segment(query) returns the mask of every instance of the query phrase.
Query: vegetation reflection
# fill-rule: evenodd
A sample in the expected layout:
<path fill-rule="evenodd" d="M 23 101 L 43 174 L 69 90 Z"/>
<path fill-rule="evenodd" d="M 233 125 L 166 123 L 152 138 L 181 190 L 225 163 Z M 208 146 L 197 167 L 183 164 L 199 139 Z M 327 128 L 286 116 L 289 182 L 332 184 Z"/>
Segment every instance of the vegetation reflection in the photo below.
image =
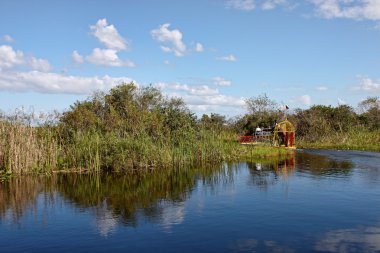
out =
<path fill-rule="evenodd" d="M 235 175 L 241 168 L 242 164 L 232 163 L 222 163 L 212 167 L 182 168 L 145 171 L 137 171 L 133 173 L 90 173 L 86 174 L 72 173 L 66 173 L 54 174 L 49 177 L 28 176 L 13 178 L 0 184 L 0 219 L 9 219 L 16 223 L 27 210 L 36 210 L 37 199 L 42 193 L 46 201 L 53 201 L 57 193 L 77 207 L 93 210 L 96 217 L 101 219 L 107 216 L 129 226 L 136 227 L 141 216 L 153 222 L 160 222 L 165 220 L 165 209 L 169 207 L 180 207 L 199 184 L 208 187 L 212 190 L 217 188 L 233 184 Z M 245 163 L 249 172 L 249 183 L 262 190 L 266 190 L 279 182 L 286 180 L 295 173 L 306 173 L 318 176 L 349 176 L 353 166 L 352 162 L 330 160 L 326 156 L 303 153 L 281 157 L 261 159 Z"/>

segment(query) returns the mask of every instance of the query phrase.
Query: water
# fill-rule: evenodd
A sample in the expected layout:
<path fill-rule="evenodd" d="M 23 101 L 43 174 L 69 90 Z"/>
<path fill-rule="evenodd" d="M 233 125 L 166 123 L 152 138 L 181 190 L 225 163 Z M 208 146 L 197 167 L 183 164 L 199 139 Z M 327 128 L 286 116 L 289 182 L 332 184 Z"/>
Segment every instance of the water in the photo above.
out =
<path fill-rule="evenodd" d="M 283 159 L 219 165 L 213 168 L 171 170 L 133 175 L 110 174 L 101 176 L 72 174 L 58 175 L 51 177 L 24 177 L 0 184 L 0 252 L 157 252 L 380 252 L 380 153 L 338 151 L 315 151 L 305 150 Z"/>

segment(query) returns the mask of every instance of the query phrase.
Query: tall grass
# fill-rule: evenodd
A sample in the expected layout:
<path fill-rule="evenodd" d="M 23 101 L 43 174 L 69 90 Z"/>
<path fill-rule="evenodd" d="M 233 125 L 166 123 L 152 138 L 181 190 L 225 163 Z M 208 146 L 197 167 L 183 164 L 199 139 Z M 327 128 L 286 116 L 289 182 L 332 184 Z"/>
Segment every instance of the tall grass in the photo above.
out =
<path fill-rule="evenodd" d="M 18 173 L 35 172 L 44 172 L 48 173 L 57 168 L 57 165 L 59 153 L 59 146 L 56 139 L 54 137 L 54 130 L 48 127 L 42 128 L 27 126 L 17 122 L 0 121 L 0 169 L 6 172 Z"/>
<path fill-rule="evenodd" d="M 322 148 L 331 149 L 354 150 L 362 150 L 380 152 L 380 130 L 374 131 L 370 131 L 362 126 L 350 127 L 347 131 L 337 132 L 332 132 L 334 131 L 327 132 L 322 136 L 316 140 L 312 141 L 306 138 L 301 138 L 298 142 L 298 147 L 311 148 Z"/>

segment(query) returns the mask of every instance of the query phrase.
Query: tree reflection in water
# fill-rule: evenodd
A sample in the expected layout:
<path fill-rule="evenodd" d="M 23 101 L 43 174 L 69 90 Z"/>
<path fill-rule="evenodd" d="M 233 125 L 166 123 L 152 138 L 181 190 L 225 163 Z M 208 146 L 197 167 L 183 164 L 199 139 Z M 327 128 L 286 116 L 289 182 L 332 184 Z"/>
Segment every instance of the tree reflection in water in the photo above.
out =
<path fill-rule="evenodd" d="M 295 155 L 288 155 L 288 156 L 269 159 L 264 159 L 260 161 L 252 162 L 247 162 L 248 169 L 251 176 L 249 179 L 249 184 L 253 185 L 262 190 L 266 190 L 272 185 L 276 184 L 282 176 L 282 180 L 287 180 L 288 177 L 294 172 L 296 164 Z"/>
<path fill-rule="evenodd" d="M 325 155 L 321 155 L 305 152 L 299 152 L 296 157 L 297 169 L 298 172 L 302 172 L 309 173 L 314 175 L 335 176 L 340 176 L 342 177 L 349 176 L 353 167 L 354 167 L 351 161 L 342 159 L 343 160 L 337 160 L 339 159 L 334 160 Z"/>
<path fill-rule="evenodd" d="M 54 195 L 55 177 L 33 176 L 25 176 L 27 177 L 11 178 L 10 180 L 0 183 L 0 220 L 5 220 L 10 222 L 17 223 L 21 217 L 25 214 L 26 211 L 30 209 L 35 210 L 37 209 L 37 198 L 41 193 L 47 203 L 54 203 Z"/>
<path fill-rule="evenodd" d="M 225 191 L 229 187 L 234 184 L 234 178 L 240 169 L 242 164 L 232 163 L 226 163 L 211 167 L 207 166 L 200 168 L 182 168 L 167 170 L 159 170 L 129 174 L 106 173 L 102 174 L 78 174 L 74 173 L 62 174 L 57 174 L 50 177 L 30 176 L 23 176 L 19 178 L 14 178 L 0 184 L 0 219 L 16 222 L 23 216 L 26 210 L 37 210 L 37 199 L 42 197 L 44 206 L 52 206 L 57 197 L 62 197 L 77 208 L 89 210 L 96 218 L 95 225 L 100 233 L 105 236 L 116 228 L 119 223 L 136 228 L 141 220 L 157 223 L 168 229 L 174 224 L 183 223 L 185 212 L 185 202 L 197 185 L 201 185 L 203 190 L 210 191 L 217 194 L 219 190 Z M 333 161 L 324 156 L 313 155 L 306 153 L 300 153 L 295 155 L 246 163 L 249 171 L 249 184 L 253 185 L 261 190 L 266 190 L 277 182 L 286 180 L 295 173 L 309 173 L 313 175 L 349 175 L 353 165 L 346 161 Z"/>
<path fill-rule="evenodd" d="M 235 167 L 220 164 L 212 167 L 208 166 L 200 168 L 185 168 L 125 174 L 108 173 L 102 174 L 78 174 L 74 173 L 58 174 L 48 177 L 25 176 L 14 178 L 0 184 L 0 219 L 16 223 L 28 211 L 37 211 L 37 198 L 43 197 L 46 206 L 57 197 L 57 193 L 76 207 L 82 209 L 87 209 L 96 216 L 96 226 L 102 235 L 106 235 L 115 228 L 118 223 L 134 227 L 138 226 L 139 217 L 143 216 L 145 220 L 156 223 L 160 222 L 165 227 L 169 227 L 173 224 L 183 222 L 184 204 L 198 182 L 212 190 L 215 185 L 225 185 L 232 182 L 233 173 L 231 172 Z"/>

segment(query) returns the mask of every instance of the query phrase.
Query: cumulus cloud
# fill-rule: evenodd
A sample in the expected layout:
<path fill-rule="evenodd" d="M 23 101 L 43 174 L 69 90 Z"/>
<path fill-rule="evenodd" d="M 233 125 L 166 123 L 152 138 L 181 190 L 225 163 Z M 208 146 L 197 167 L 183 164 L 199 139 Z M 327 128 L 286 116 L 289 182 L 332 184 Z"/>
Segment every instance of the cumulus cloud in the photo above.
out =
<path fill-rule="evenodd" d="M 91 77 L 82 77 L 66 75 L 54 73 L 48 73 L 37 71 L 22 72 L 2 71 L 0 73 L 0 90 L 23 92 L 31 91 L 43 93 L 58 93 L 81 94 L 88 94 L 96 90 L 106 91 L 115 86 L 123 82 L 128 83 L 134 81 L 130 78 L 126 77 L 113 78 L 108 76 L 98 77 L 97 76 Z"/>
<path fill-rule="evenodd" d="M 215 58 L 218 60 L 225 61 L 229 61 L 233 62 L 237 61 L 237 58 L 232 54 L 229 55 Z"/>
<path fill-rule="evenodd" d="M 153 38 L 159 42 L 163 43 L 163 45 L 161 45 L 161 49 L 165 52 L 172 52 L 178 57 L 183 57 L 186 52 L 186 46 L 182 40 L 182 33 L 177 29 L 169 30 L 170 24 L 166 23 L 151 31 L 150 33 Z"/>
<path fill-rule="evenodd" d="M 327 91 L 328 89 L 328 87 L 324 86 L 319 86 L 315 88 L 319 91 Z"/>
<path fill-rule="evenodd" d="M 94 48 L 91 54 L 86 56 L 82 56 L 81 54 L 76 51 L 73 51 L 72 56 L 72 60 L 76 63 L 80 64 L 86 62 L 97 65 L 112 67 L 135 67 L 135 63 L 129 60 L 121 60 L 118 55 L 118 52 L 122 50 L 128 50 L 129 46 L 125 40 L 125 39 L 121 37 L 114 25 L 108 25 L 107 20 L 105 19 L 99 19 L 95 25 L 90 26 L 91 32 L 106 48 Z"/>
<path fill-rule="evenodd" d="M 347 104 L 346 101 L 345 101 L 342 99 L 338 97 L 338 99 L 337 97 L 338 103 L 339 105 L 343 105 Z"/>
<path fill-rule="evenodd" d="M 206 85 L 196 86 L 190 86 L 185 84 L 173 83 L 156 83 L 155 86 L 161 89 L 168 95 L 172 97 L 180 97 L 191 107 L 201 109 L 199 108 L 204 108 L 231 107 L 239 107 L 243 108 L 245 103 L 243 98 L 239 98 L 225 95 L 220 93 L 218 89 L 213 89 Z"/>
<path fill-rule="evenodd" d="M 226 3 L 226 7 L 230 9 L 234 9 L 244 11 L 251 11 L 255 9 L 256 5 L 263 10 L 270 10 L 274 9 L 278 6 L 287 6 L 289 5 L 288 0 L 228 0 Z"/>
<path fill-rule="evenodd" d="M 3 41 L 11 43 L 15 42 L 15 40 L 9 35 L 4 35 L 2 39 Z"/>
<path fill-rule="evenodd" d="M 50 70 L 51 69 L 51 65 L 50 64 L 47 60 L 43 59 L 36 58 L 32 56 L 25 56 L 23 52 L 19 50 L 14 50 L 11 46 L 7 45 L 1 45 L 0 48 L 0 68 L 4 69 L 8 69 L 13 68 L 17 66 L 24 66 L 28 67 L 32 69 L 46 72 Z"/>
<path fill-rule="evenodd" d="M 213 78 L 213 83 L 218 86 L 229 86 L 231 85 L 231 81 L 225 79 L 221 77 L 218 76 Z"/>
<path fill-rule="evenodd" d="M 357 90 L 358 90 L 374 92 L 380 92 L 380 80 L 375 81 L 370 78 L 366 77 L 359 77 L 360 82 L 359 86 L 353 88 Z"/>
<path fill-rule="evenodd" d="M 1 45 L 0 48 L 0 68 L 11 68 L 17 65 L 20 65 L 25 63 L 24 56 L 23 52 L 18 50 L 17 51 L 12 48 L 11 46 L 5 45 Z"/>
<path fill-rule="evenodd" d="M 209 96 L 201 96 L 181 95 L 184 100 L 188 105 L 207 106 L 222 106 L 235 107 L 239 107 L 243 108 L 245 104 L 244 99 L 231 96 L 229 96 L 222 94 L 215 94 L 217 95 Z"/>
<path fill-rule="evenodd" d="M 87 62 L 98 65 L 108 66 L 119 67 L 125 66 L 130 67 L 135 67 L 135 64 L 131 61 L 123 61 L 118 57 L 117 52 L 116 50 L 112 49 L 106 49 L 94 48 L 92 54 L 88 56 L 86 56 L 86 58 Z"/>
<path fill-rule="evenodd" d="M 203 52 L 204 50 L 204 48 L 202 44 L 200 43 L 196 43 L 195 50 L 197 52 Z"/>
<path fill-rule="evenodd" d="M 261 5 L 261 8 L 264 10 L 270 10 L 274 9 L 278 6 L 282 5 L 286 5 L 288 4 L 287 0 L 266 0 L 268 1 L 263 1 Z"/>
<path fill-rule="evenodd" d="M 294 103 L 298 103 L 303 105 L 310 106 L 312 102 L 311 99 L 310 95 L 306 95 L 308 94 L 304 95 L 303 95 L 292 99 L 291 102 Z"/>
<path fill-rule="evenodd" d="M 73 50 L 72 56 L 72 60 L 76 63 L 80 63 L 80 64 L 84 62 L 84 57 L 81 55 L 75 50 L 74 52 Z"/>
<path fill-rule="evenodd" d="M 34 57 L 29 57 L 31 58 L 27 59 L 27 65 L 31 67 L 33 69 L 38 71 L 47 72 L 51 70 L 51 66 L 49 62 L 47 60 L 43 59 L 38 59 Z"/>
<path fill-rule="evenodd" d="M 92 35 L 96 37 L 106 48 L 116 50 L 128 50 L 129 46 L 123 37 L 122 38 L 114 25 L 108 25 L 107 20 L 105 19 L 99 19 L 95 25 L 90 26 L 91 31 Z"/>
<path fill-rule="evenodd" d="M 174 83 L 167 83 L 159 82 L 161 83 L 156 83 L 155 86 L 161 89 L 171 90 L 178 91 L 182 91 L 190 95 L 204 96 L 211 95 L 215 95 L 220 93 L 217 89 L 213 89 L 207 86 L 208 85 L 194 86 L 190 86 L 186 84 Z"/>
<path fill-rule="evenodd" d="M 240 10 L 245 11 L 251 11 L 255 8 L 255 4 L 254 0 L 228 0 L 226 3 L 226 7 L 228 8 Z"/>
<path fill-rule="evenodd" d="M 365 20 L 380 21 L 380 0 L 310 0 L 316 6 L 317 10 L 317 14 L 328 19 L 333 18 L 343 18 L 359 20 Z"/>

